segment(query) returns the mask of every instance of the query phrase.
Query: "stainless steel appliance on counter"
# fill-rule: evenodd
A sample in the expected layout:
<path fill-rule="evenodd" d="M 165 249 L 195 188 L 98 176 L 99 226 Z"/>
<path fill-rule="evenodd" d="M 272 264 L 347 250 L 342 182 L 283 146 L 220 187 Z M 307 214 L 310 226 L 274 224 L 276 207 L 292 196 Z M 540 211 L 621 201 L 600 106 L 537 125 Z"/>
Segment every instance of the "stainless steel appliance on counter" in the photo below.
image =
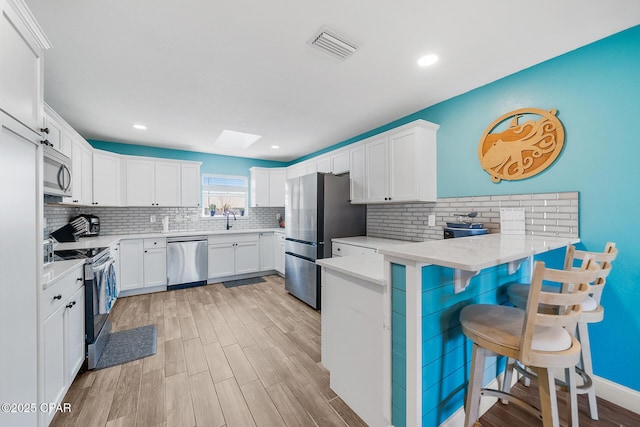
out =
<path fill-rule="evenodd" d="M 85 259 L 84 277 L 85 291 L 85 331 L 87 351 L 87 369 L 94 369 L 101 355 L 111 330 L 111 323 L 108 319 L 109 313 L 117 297 L 117 290 L 114 260 L 108 247 L 83 249 L 59 250 L 54 252 L 55 260 Z"/>
<path fill-rule="evenodd" d="M 170 290 L 202 285 L 206 284 L 208 277 L 208 242 L 206 236 L 195 236 L 191 237 L 176 237 L 167 239 L 167 288 Z"/>
<path fill-rule="evenodd" d="M 458 214 L 458 222 L 446 222 L 447 226 L 444 227 L 443 234 L 444 239 L 464 237 L 478 235 L 488 234 L 488 229 L 484 228 L 482 223 L 474 222 L 477 215 L 476 211 L 465 214 Z"/>
<path fill-rule="evenodd" d="M 316 309 L 320 308 L 320 293 L 321 289 L 320 268 L 314 263 L 318 259 L 331 257 L 331 239 L 339 237 L 357 236 L 366 234 L 366 207 L 362 205 L 351 205 L 350 200 L 350 181 L 348 176 L 336 176 L 331 174 L 315 173 L 287 180 L 286 185 L 285 212 L 285 290 Z"/>

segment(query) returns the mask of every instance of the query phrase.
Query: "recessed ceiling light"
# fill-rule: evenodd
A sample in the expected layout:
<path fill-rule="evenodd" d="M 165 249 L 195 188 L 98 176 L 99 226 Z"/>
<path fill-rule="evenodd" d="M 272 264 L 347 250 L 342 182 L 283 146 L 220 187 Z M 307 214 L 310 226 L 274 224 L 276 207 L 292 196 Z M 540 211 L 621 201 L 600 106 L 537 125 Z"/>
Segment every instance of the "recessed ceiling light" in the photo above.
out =
<path fill-rule="evenodd" d="M 274 149 L 278 149 L 281 147 L 277 145 L 272 145 L 271 148 Z"/>
<path fill-rule="evenodd" d="M 214 143 L 215 147 L 234 149 L 244 149 L 248 147 L 259 139 L 262 135 L 257 135 L 234 131 L 224 130 Z"/>
<path fill-rule="evenodd" d="M 148 128 L 145 125 L 141 124 L 135 124 L 134 123 L 133 128 L 140 130 L 145 130 Z"/>
<path fill-rule="evenodd" d="M 438 56 L 434 54 L 430 54 L 422 57 L 417 61 L 418 65 L 422 67 L 426 67 L 432 65 L 438 61 Z"/>

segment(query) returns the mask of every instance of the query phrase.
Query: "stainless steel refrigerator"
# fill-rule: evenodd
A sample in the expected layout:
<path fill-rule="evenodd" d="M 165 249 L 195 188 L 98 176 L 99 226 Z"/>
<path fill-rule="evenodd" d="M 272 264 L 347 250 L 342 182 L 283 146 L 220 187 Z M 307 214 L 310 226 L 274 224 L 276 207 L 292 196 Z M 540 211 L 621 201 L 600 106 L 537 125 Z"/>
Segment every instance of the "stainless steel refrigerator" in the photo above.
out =
<path fill-rule="evenodd" d="M 318 259 L 331 257 L 331 242 L 332 238 L 366 235 L 366 207 L 362 205 L 351 205 L 350 200 L 350 184 L 349 177 L 320 173 L 315 173 L 287 180 L 286 187 L 285 210 L 286 237 L 285 246 L 285 290 L 316 309 L 320 309 L 320 295 L 321 285 L 320 268 L 314 263 Z"/>

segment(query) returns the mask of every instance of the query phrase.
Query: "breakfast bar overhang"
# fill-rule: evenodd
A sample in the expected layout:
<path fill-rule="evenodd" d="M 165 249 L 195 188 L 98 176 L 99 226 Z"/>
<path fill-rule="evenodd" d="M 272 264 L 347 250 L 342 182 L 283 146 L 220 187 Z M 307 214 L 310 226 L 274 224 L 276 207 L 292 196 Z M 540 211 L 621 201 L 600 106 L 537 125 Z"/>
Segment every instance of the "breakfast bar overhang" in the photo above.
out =
<path fill-rule="evenodd" d="M 528 282 L 534 258 L 544 260 L 550 267 L 561 268 L 566 246 L 579 242 L 579 238 L 532 235 L 513 235 L 489 234 L 458 239 L 437 240 L 393 246 L 379 251 L 383 255 L 386 283 L 390 284 L 385 295 L 385 329 L 390 332 L 387 337 L 388 347 L 385 351 L 388 361 L 383 372 L 386 398 L 385 413 L 395 427 L 414 426 L 432 427 L 443 424 L 463 406 L 471 355 L 471 348 L 461 331 L 458 319 L 461 308 L 472 303 L 496 304 L 505 303 L 505 283 Z M 500 367 L 496 360 L 486 365 L 484 384 L 494 380 L 500 373 Z"/>

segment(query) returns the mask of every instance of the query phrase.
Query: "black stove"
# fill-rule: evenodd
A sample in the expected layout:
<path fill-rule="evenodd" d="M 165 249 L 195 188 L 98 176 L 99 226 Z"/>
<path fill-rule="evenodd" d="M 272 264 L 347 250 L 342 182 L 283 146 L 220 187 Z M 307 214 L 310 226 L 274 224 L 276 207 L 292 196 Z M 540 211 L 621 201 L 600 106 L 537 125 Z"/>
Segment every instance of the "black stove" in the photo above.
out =
<path fill-rule="evenodd" d="M 65 260 L 82 259 L 92 259 L 100 255 L 109 248 L 106 247 L 101 247 L 97 248 L 88 248 L 80 249 L 62 250 L 58 250 L 54 251 L 54 260 L 57 261 Z"/>

